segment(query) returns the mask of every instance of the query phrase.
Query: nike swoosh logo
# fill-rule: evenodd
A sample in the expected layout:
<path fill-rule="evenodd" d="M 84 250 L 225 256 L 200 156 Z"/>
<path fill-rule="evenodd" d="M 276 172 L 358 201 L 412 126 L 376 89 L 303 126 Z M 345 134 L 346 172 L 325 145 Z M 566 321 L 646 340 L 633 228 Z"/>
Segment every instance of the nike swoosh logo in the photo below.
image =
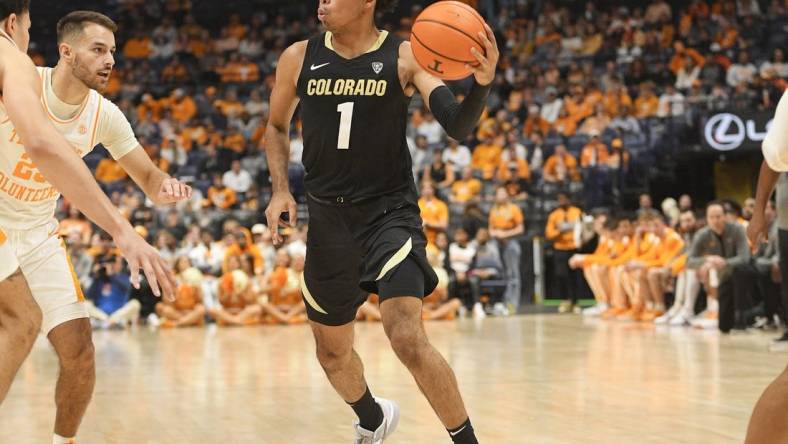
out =
<path fill-rule="evenodd" d="M 325 66 L 329 64 L 330 64 L 330 62 L 319 65 L 316 65 L 312 64 L 310 68 L 310 70 L 314 71 L 315 70 Z"/>
<path fill-rule="evenodd" d="M 452 436 L 455 436 L 463 431 L 467 426 L 468 425 L 466 425 L 459 430 L 455 432 L 450 432 L 451 437 Z"/>

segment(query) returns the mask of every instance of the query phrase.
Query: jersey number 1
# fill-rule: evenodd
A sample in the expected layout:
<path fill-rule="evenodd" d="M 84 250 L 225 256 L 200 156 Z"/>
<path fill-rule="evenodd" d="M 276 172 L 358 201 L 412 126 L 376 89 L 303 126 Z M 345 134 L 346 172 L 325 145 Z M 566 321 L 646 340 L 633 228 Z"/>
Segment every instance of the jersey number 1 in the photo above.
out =
<path fill-rule="evenodd" d="M 342 150 L 348 150 L 349 148 L 350 133 L 352 124 L 352 119 L 354 104 L 353 102 L 346 102 L 338 105 L 337 110 L 340 114 L 339 130 L 338 135 L 337 149 Z"/>

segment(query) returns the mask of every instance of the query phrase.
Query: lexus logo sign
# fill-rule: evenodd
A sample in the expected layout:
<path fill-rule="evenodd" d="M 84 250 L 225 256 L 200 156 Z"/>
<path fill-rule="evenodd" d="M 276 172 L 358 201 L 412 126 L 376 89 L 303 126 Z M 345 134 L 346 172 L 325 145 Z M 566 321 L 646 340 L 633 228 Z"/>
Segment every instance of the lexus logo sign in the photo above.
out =
<path fill-rule="evenodd" d="M 765 126 L 765 130 L 758 132 L 758 120 L 755 116 L 742 118 L 738 115 L 730 113 L 720 113 L 712 116 L 707 120 L 704 129 L 705 142 L 712 148 L 719 151 L 731 151 L 743 146 L 759 147 L 761 142 L 763 141 L 772 122 L 768 121 Z"/>

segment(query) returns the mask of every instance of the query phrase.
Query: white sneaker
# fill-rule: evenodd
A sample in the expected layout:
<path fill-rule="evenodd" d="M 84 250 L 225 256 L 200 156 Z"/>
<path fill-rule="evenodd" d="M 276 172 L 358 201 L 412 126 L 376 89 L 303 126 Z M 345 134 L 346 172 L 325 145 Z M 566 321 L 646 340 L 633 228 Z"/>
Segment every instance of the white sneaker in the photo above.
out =
<path fill-rule="evenodd" d="M 161 322 L 159 318 L 155 313 L 152 313 L 148 315 L 147 320 L 148 325 L 154 328 L 156 328 L 160 326 Z"/>
<path fill-rule="evenodd" d="M 473 305 L 472 311 L 474 319 L 483 319 L 487 316 L 481 303 L 479 302 L 478 302 Z"/>
<path fill-rule="evenodd" d="M 657 317 L 654 321 L 655 326 L 656 325 L 664 325 L 669 324 L 672 319 L 670 313 L 666 313 L 661 316 Z"/>
<path fill-rule="evenodd" d="M 705 329 L 719 329 L 719 322 L 717 317 L 711 318 L 708 316 L 706 310 L 691 320 L 690 323 L 694 328 Z"/>
<path fill-rule="evenodd" d="M 686 326 L 690 324 L 690 318 L 683 313 L 679 313 L 671 318 L 669 322 L 670 327 L 671 326 Z"/>
<path fill-rule="evenodd" d="M 460 318 L 464 318 L 466 317 L 468 313 L 468 309 L 463 305 L 461 305 L 458 310 L 458 317 Z"/>
<path fill-rule="evenodd" d="M 493 314 L 496 316 L 509 316 L 509 311 L 506 306 L 502 303 L 498 302 L 500 303 L 495 303 L 493 309 Z"/>
<path fill-rule="evenodd" d="M 382 444 L 396 429 L 400 417 L 399 406 L 393 401 L 375 397 L 375 401 L 382 409 L 384 417 L 383 421 L 376 431 L 369 431 L 361 427 L 356 419 L 353 424 L 356 433 L 355 437 L 354 444 Z"/>
<path fill-rule="evenodd" d="M 606 303 L 602 302 L 590 307 L 588 307 L 582 310 L 583 316 L 591 316 L 589 317 L 599 316 L 610 307 Z"/>
<path fill-rule="evenodd" d="M 671 319 L 675 317 L 681 313 L 683 307 L 679 305 L 675 304 L 673 304 L 670 309 L 666 313 L 670 319 Z"/>

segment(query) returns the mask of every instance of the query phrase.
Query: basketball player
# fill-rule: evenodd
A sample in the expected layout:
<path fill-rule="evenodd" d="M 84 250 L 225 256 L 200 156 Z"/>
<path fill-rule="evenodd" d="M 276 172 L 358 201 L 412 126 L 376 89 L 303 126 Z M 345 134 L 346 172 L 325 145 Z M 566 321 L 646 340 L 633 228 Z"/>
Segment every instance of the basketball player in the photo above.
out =
<path fill-rule="evenodd" d="M 0 403 L 4 399 L 16 372 L 30 350 L 44 319 L 50 316 L 46 308 L 40 308 L 33 297 L 43 285 L 57 281 L 66 282 L 68 292 L 76 296 L 78 285 L 72 277 L 66 253 L 55 235 L 56 223 L 49 223 L 60 191 L 95 223 L 112 235 L 129 264 L 134 285 L 139 288 L 139 269 L 143 268 L 147 278 L 158 294 L 162 288 L 166 296 L 171 296 L 175 281 L 161 257 L 135 231 L 113 206 L 67 140 L 57 132 L 40 105 L 41 84 L 32 61 L 26 55 L 30 28 L 29 0 L 0 0 L 0 87 L 3 93 L 0 108 L 0 357 Z M 25 223 L 20 220 L 45 216 L 44 224 Z M 33 268 L 38 272 L 35 276 L 29 274 Z"/>
<path fill-rule="evenodd" d="M 765 208 L 781 172 L 788 172 L 788 91 L 785 91 L 778 104 L 773 122 L 762 145 L 764 160 L 760 172 L 756 194 L 756 205 L 747 230 L 748 237 L 754 248 L 756 248 L 766 232 Z M 775 379 L 764 392 L 755 407 L 748 429 L 746 444 L 788 443 L 788 421 L 786 417 L 788 410 L 788 367 L 784 372 Z M 786 222 L 788 208 L 780 204 L 778 210 L 780 261 L 780 267 L 783 285 L 782 291 L 784 307 L 788 298 L 788 265 L 785 261 L 788 253 L 788 232 L 782 229 Z M 778 190 L 778 198 L 781 202 L 788 191 L 788 182 L 783 181 Z M 777 343 L 788 344 L 788 332 Z"/>
<path fill-rule="evenodd" d="M 87 11 L 75 11 L 58 21 L 57 30 L 60 59 L 55 68 L 40 68 L 36 80 L 41 87 L 44 107 L 52 123 L 80 155 L 88 154 L 96 144 L 102 144 L 152 201 L 159 205 L 190 198 L 190 188 L 162 172 L 154 165 L 136 139 L 130 125 L 120 110 L 96 91 L 106 88 L 114 64 L 115 38 L 116 23 L 104 15 Z M 56 388 L 55 443 L 72 442 L 92 394 L 95 378 L 91 327 L 82 294 L 68 266 L 64 244 L 51 234 L 56 232 L 58 224 L 53 217 L 56 196 L 33 203 L 0 192 L 0 224 L 14 232 L 38 226 L 14 246 L 19 253 L 22 271 L 29 282 L 33 296 L 43 312 L 42 331 L 51 342 L 60 360 L 60 371 Z M 0 156 L 8 169 L 7 176 L 21 187 L 38 187 L 47 181 L 31 168 L 21 145 L 4 148 Z"/>
<path fill-rule="evenodd" d="M 282 242 L 277 226 L 296 226 L 296 204 L 289 191 L 287 169 L 290 121 L 300 99 L 304 144 L 305 183 L 310 219 L 303 293 L 317 345 L 317 356 L 334 388 L 356 413 L 356 443 L 382 443 L 396 428 L 400 412 L 395 402 L 373 398 L 364 378 L 362 361 L 353 349 L 355 312 L 370 292 L 380 295 L 382 322 L 393 349 L 412 374 L 455 443 L 477 443 L 451 368 L 427 340 L 421 319 L 422 299 L 436 288 L 437 278 L 426 259 L 426 243 L 405 135 L 410 97 L 418 90 L 449 136 L 462 141 L 478 121 L 495 75 L 498 52 L 490 27 L 476 38 L 485 45 L 487 55 L 468 50 L 480 65 L 471 69 L 476 80 L 463 103 L 458 104 L 447 86 L 417 65 L 408 42 L 375 27 L 374 13 L 394 7 L 396 0 L 320 0 L 317 13 L 327 32 L 287 47 L 278 62 L 267 132 L 267 151 L 274 191 L 266 216 L 275 241 Z"/>

